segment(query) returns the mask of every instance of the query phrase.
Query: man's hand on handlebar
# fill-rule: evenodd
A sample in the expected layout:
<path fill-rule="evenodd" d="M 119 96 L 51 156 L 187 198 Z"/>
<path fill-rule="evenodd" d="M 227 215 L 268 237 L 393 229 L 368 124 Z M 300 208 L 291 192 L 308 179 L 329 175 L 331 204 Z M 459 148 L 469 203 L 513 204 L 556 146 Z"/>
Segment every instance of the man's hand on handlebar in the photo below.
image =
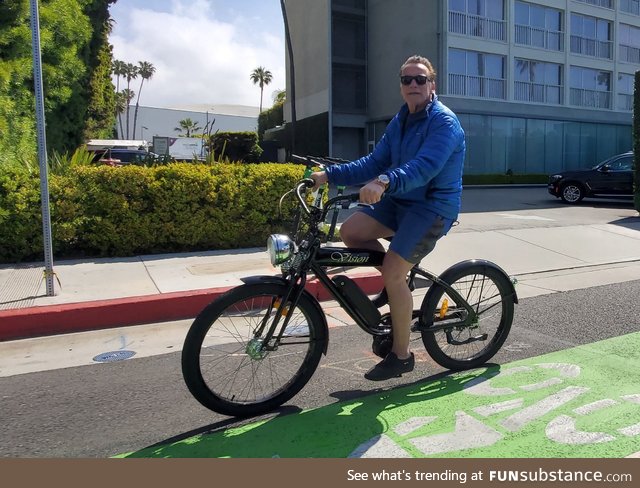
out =
<path fill-rule="evenodd" d="M 361 188 L 360 193 L 360 202 L 365 204 L 372 205 L 380 201 L 384 192 L 384 189 L 381 185 L 374 181 L 369 183 Z"/>
<path fill-rule="evenodd" d="M 328 182 L 328 178 L 326 173 L 325 171 L 321 171 L 319 172 L 315 172 L 310 175 L 310 178 L 314 180 L 315 184 L 313 188 L 314 191 L 318 189 L 321 185 Z"/>

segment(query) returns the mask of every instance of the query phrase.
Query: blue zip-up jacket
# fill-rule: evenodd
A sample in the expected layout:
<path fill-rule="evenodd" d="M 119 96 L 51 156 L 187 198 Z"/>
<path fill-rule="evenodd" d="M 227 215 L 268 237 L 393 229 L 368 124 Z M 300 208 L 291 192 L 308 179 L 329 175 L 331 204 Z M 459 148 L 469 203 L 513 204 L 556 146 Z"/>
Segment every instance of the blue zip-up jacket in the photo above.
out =
<path fill-rule="evenodd" d="M 403 204 L 409 203 L 424 207 L 446 218 L 456 220 L 460 209 L 462 186 L 462 175 L 465 153 L 465 143 L 464 132 L 455 114 L 436 98 L 421 112 L 410 114 L 406 103 L 389 124 L 383 136 L 371 154 L 347 164 L 330 166 L 326 170 L 329 182 L 338 185 L 352 185 L 368 182 L 384 172 L 390 177 L 390 183 L 384 194 Z"/>

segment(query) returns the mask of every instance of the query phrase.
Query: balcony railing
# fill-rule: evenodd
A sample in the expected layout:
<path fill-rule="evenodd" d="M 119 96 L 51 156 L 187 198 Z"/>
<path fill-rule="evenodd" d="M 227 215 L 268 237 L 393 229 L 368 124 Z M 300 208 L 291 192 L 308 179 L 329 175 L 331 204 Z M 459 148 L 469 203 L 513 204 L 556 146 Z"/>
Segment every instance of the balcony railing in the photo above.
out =
<path fill-rule="evenodd" d="M 542 48 L 547 50 L 562 51 L 564 50 L 564 33 L 562 32 L 546 30 L 525 25 L 515 24 L 515 43 L 518 44 Z"/>
<path fill-rule="evenodd" d="M 449 32 L 459 34 L 487 39 L 491 40 L 506 41 L 506 21 L 491 19 L 475 15 L 471 15 L 461 12 L 449 11 Z"/>
<path fill-rule="evenodd" d="M 640 15 L 640 0 L 620 0 L 620 9 L 621 11 L 635 15 Z"/>
<path fill-rule="evenodd" d="M 516 81 L 514 85 L 514 99 L 519 101 L 563 105 L 563 86 L 558 86 L 536 83 Z"/>
<path fill-rule="evenodd" d="M 570 91 L 570 104 L 574 106 L 583 107 L 603 109 L 611 109 L 611 92 L 571 88 Z"/>
<path fill-rule="evenodd" d="M 448 91 L 450 95 L 460 95 L 483 98 L 500 99 L 506 99 L 506 81 L 502 79 L 489 78 L 485 77 L 455 74 L 449 74 L 448 80 L 449 82 Z"/>
<path fill-rule="evenodd" d="M 572 35 L 571 38 L 571 53 L 580 54 L 601 58 L 612 59 L 612 49 L 613 43 L 610 41 L 604 41 Z"/>
<path fill-rule="evenodd" d="M 628 111 L 632 111 L 633 109 L 634 96 L 627 94 L 618 94 L 617 107 L 620 110 Z"/>
<path fill-rule="evenodd" d="M 589 4 L 610 9 L 613 9 L 613 0 L 578 0 L 578 1 Z"/>
<path fill-rule="evenodd" d="M 637 64 L 640 64 L 640 48 L 620 44 L 619 49 L 619 60 Z"/>

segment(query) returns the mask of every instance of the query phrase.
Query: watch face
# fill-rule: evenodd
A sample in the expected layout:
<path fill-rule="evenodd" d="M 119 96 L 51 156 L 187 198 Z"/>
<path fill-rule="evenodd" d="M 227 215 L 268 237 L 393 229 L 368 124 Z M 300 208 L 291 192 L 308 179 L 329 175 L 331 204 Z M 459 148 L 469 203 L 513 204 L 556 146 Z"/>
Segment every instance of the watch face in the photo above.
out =
<path fill-rule="evenodd" d="M 385 184 L 389 184 L 390 180 L 388 176 L 384 174 L 379 176 L 378 175 L 378 180 Z"/>

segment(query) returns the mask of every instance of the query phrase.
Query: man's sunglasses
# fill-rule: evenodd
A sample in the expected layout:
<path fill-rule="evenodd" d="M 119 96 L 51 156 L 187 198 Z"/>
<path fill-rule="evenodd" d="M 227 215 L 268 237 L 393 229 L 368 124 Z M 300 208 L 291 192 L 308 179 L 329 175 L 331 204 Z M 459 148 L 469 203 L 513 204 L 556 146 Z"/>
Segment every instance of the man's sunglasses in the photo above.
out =
<path fill-rule="evenodd" d="M 425 85 L 427 81 L 430 81 L 428 77 L 424 75 L 411 76 L 405 75 L 401 75 L 400 78 L 401 83 L 406 86 L 410 85 L 413 80 L 415 80 L 418 85 Z"/>

